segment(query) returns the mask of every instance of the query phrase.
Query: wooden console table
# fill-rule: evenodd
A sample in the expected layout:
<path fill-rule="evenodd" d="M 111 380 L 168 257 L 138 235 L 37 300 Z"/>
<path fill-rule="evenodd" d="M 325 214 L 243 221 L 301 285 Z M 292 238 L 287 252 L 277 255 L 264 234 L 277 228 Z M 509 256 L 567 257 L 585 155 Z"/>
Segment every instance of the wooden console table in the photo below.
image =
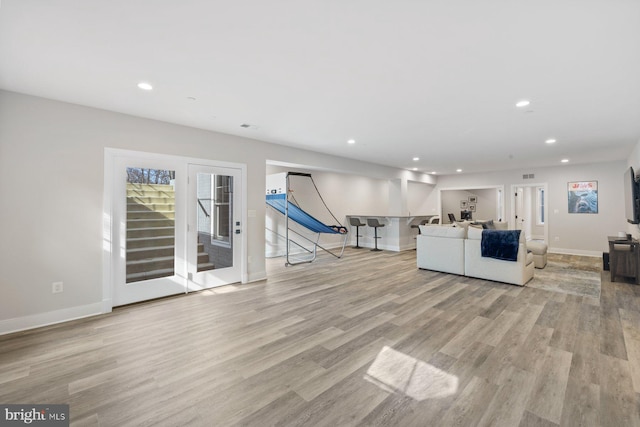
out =
<path fill-rule="evenodd" d="M 616 276 L 622 276 L 634 278 L 636 284 L 640 284 L 640 242 L 635 239 L 628 240 L 613 236 L 608 236 L 609 249 L 610 255 L 610 263 L 611 281 L 615 282 Z"/>

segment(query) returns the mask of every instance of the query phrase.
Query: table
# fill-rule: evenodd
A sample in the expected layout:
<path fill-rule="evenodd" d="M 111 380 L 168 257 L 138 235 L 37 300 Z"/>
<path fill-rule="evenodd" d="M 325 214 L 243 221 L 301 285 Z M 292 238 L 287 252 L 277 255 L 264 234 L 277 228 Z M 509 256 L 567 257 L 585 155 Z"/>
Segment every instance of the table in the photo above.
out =
<path fill-rule="evenodd" d="M 615 282 L 616 276 L 622 276 L 634 278 L 636 284 L 640 284 L 640 242 L 635 239 L 629 240 L 614 236 L 608 236 L 609 249 L 610 255 L 610 263 L 611 281 Z"/>

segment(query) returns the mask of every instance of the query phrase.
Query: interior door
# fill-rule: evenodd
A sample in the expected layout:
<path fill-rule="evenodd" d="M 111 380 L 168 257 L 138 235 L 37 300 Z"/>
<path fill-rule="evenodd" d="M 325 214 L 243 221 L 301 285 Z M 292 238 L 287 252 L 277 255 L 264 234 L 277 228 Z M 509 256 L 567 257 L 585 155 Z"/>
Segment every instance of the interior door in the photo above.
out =
<path fill-rule="evenodd" d="M 535 194 L 534 187 L 528 186 L 523 188 L 523 208 L 524 216 L 522 219 L 522 229 L 528 241 L 531 237 L 532 231 L 532 218 L 534 218 L 534 211 L 535 201 L 533 198 Z"/>
<path fill-rule="evenodd" d="M 525 217 L 524 206 L 524 191 L 522 187 L 518 187 L 515 194 L 515 227 L 516 230 L 522 230 L 524 222 Z"/>
<path fill-rule="evenodd" d="M 188 290 L 192 291 L 224 285 L 241 281 L 241 256 L 243 223 L 241 225 L 242 175 L 240 169 L 193 164 L 189 164 L 188 197 L 187 256 Z"/>

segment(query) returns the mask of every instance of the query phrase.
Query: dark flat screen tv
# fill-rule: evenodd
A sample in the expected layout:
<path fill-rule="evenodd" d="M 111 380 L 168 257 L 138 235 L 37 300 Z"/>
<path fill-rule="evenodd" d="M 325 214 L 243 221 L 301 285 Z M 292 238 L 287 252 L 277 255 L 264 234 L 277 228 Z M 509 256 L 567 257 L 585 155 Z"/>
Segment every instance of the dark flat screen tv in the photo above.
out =
<path fill-rule="evenodd" d="M 640 223 L 640 187 L 632 166 L 625 173 L 624 181 L 625 189 L 625 212 L 627 221 L 632 224 L 636 224 Z"/>

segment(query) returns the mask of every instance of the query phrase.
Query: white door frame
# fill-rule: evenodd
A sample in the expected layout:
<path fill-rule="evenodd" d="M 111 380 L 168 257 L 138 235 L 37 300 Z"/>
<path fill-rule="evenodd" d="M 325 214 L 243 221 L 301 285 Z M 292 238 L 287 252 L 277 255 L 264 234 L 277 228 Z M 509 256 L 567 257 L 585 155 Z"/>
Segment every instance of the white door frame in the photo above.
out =
<path fill-rule="evenodd" d="M 118 204 L 115 198 L 120 195 L 114 194 L 119 191 L 114 184 L 120 160 L 124 158 L 133 162 L 138 161 L 145 163 L 153 162 L 177 164 L 178 168 L 170 167 L 183 174 L 185 189 L 189 163 L 217 167 L 240 169 L 242 182 L 247 183 L 247 165 L 243 164 L 211 160 L 144 152 L 110 148 L 105 148 L 104 153 L 103 233 L 103 275 L 102 298 L 102 312 L 112 312 L 114 284 L 117 279 L 115 269 L 118 262 L 117 257 L 122 256 L 120 245 L 122 237 L 117 232 L 123 228 L 114 223 L 114 219 L 122 216 L 114 210 Z M 247 238 L 246 227 L 243 226 L 243 231 L 239 236 L 241 247 L 241 258 L 240 262 L 241 274 L 241 283 L 247 283 Z M 245 189 L 241 195 L 241 223 L 246 226 L 247 220 L 247 192 L 245 183 Z M 176 219 L 176 232 L 187 236 L 187 223 L 186 218 L 179 223 Z M 187 259 L 187 249 L 186 244 L 176 248 L 175 258 Z M 184 289 L 187 290 L 187 271 L 185 267 L 183 271 L 176 271 L 176 276 L 184 279 Z M 177 195 L 178 198 L 183 197 L 184 201 L 176 199 L 176 203 L 186 203 L 186 190 L 183 195 Z"/>
<path fill-rule="evenodd" d="M 511 184 L 511 188 L 510 197 L 511 199 L 510 220 L 512 224 L 516 225 L 515 211 L 516 209 L 516 197 L 514 196 L 518 188 L 523 187 L 521 188 L 529 187 L 533 189 L 541 186 L 544 190 L 544 215 L 545 219 L 544 228 L 544 241 L 549 245 L 549 229 L 548 200 L 549 199 L 548 192 L 548 183 L 527 183 L 525 184 Z M 535 223 L 535 217 L 531 223 L 532 227 Z"/>

